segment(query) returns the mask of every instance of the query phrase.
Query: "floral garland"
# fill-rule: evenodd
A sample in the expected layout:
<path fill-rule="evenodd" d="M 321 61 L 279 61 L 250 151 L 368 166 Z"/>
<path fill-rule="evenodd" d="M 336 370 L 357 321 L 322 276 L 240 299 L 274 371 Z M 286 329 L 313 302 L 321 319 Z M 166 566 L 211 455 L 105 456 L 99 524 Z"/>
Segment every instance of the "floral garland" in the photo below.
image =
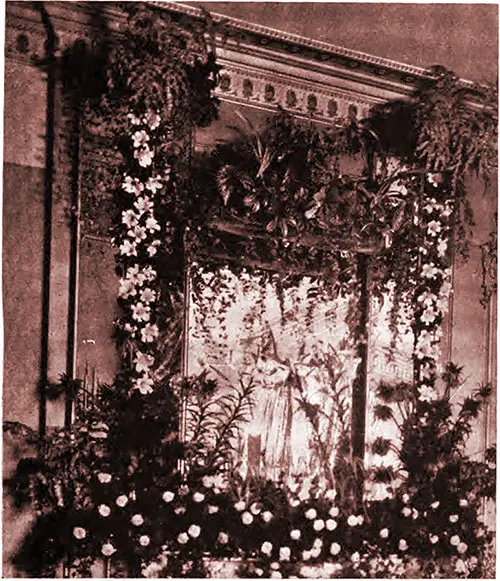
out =
<path fill-rule="evenodd" d="M 443 174 L 429 173 L 426 177 L 420 208 L 416 218 L 421 231 L 421 244 L 418 250 L 418 267 L 416 290 L 413 298 L 414 310 L 414 357 L 421 401 L 431 401 L 437 397 L 436 384 L 437 375 L 442 371 L 440 347 L 443 317 L 447 310 L 451 290 L 450 247 L 454 202 Z"/>
<path fill-rule="evenodd" d="M 155 382 L 154 367 L 159 328 L 156 319 L 156 311 L 160 292 L 155 260 L 159 247 L 171 243 L 171 224 L 161 220 L 161 214 L 158 210 L 160 196 L 164 196 L 171 182 L 171 167 L 155 155 L 155 142 L 162 139 L 161 117 L 157 112 L 149 111 L 145 115 L 129 114 L 130 138 L 133 150 L 133 163 L 129 164 L 119 191 L 120 205 L 129 207 L 121 212 L 121 222 L 112 243 L 118 249 L 117 262 L 121 272 L 118 294 L 123 311 L 122 317 L 117 321 L 117 327 L 128 336 L 129 359 L 131 378 L 131 389 L 137 389 L 142 394 L 151 393 Z"/>

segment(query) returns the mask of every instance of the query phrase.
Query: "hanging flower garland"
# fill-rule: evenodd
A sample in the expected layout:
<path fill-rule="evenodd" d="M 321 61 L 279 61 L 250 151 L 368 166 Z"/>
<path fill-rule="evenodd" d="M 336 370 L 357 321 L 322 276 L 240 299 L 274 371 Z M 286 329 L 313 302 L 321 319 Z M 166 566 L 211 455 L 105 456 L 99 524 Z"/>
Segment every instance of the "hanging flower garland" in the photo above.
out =
<path fill-rule="evenodd" d="M 414 312 L 414 357 L 420 401 L 431 401 L 437 397 L 435 382 L 439 373 L 442 372 L 440 343 L 442 336 L 442 326 L 443 318 L 447 310 L 451 286 L 450 249 L 452 219 L 454 210 L 454 202 L 444 175 L 440 173 L 428 173 L 425 178 L 421 206 L 417 215 L 418 225 L 421 231 L 421 244 L 418 249 L 419 263 L 415 293 L 413 298 Z"/>
<path fill-rule="evenodd" d="M 124 312 L 116 325 L 124 332 L 129 349 L 129 364 L 131 376 L 131 387 L 146 395 L 153 390 L 156 349 L 155 344 L 159 334 L 156 312 L 160 292 L 155 262 L 159 246 L 169 242 L 168 224 L 159 222 L 158 201 L 159 195 L 164 195 L 170 179 L 170 167 L 155 158 L 156 141 L 161 138 L 161 119 L 159 113 L 150 111 L 144 115 L 129 114 L 131 150 L 134 159 L 128 166 L 118 195 L 123 199 L 121 205 L 129 208 L 122 210 L 120 224 L 117 228 L 113 243 L 117 250 L 117 262 L 121 272 L 118 295 Z"/>

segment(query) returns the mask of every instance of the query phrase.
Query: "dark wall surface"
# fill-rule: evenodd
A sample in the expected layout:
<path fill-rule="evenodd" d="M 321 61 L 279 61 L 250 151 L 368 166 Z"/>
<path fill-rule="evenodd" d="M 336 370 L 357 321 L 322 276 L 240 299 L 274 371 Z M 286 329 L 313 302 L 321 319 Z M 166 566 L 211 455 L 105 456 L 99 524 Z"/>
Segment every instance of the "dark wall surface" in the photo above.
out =
<path fill-rule="evenodd" d="M 3 419 L 9 421 L 20 421 L 36 429 L 38 425 L 38 404 L 35 387 L 39 379 L 42 303 L 41 290 L 43 234 L 43 169 L 7 163 L 4 166 L 3 189 L 4 193 L 3 214 L 3 281 L 4 352 Z"/>

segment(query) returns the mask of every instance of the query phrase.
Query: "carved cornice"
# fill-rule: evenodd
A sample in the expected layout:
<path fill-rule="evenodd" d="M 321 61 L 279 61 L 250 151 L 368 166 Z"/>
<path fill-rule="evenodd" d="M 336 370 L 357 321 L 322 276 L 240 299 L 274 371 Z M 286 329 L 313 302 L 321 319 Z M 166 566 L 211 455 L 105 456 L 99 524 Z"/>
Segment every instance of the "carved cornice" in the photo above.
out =
<path fill-rule="evenodd" d="M 419 79 L 431 76 L 426 69 L 357 51 L 343 47 L 308 38 L 216 13 L 210 13 L 215 22 L 225 22 L 227 27 L 233 29 L 233 37 L 237 38 L 238 42 L 250 41 L 250 44 L 260 45 L 275 51 L 301 55 L 313 60 L 324 62 L 334 59 L 343 65 L 353 69 L 362 68 L 370 73 L 383 77 L 391 76 L 403 84 L 413 83 Z M 145 3 L 154 5 L 164 9 L 196 17 L 202 17 L 202 11 L 195 7 L 166 0 L 149 0 Z"/>

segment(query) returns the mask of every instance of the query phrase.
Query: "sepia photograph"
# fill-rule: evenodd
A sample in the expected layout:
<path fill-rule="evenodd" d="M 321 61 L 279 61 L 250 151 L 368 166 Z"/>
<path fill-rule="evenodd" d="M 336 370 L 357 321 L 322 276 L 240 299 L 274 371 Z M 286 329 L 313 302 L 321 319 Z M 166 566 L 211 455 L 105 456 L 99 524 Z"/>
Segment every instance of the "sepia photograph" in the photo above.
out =
<path fill-rule="evenodd" d="M 367 579 L 496 578 L 498 5 L 492 3 L 260 2 L 8 0 L 5 4 L 4 47 L 2 255 L 3 370 L 2 381 L 3 445 L 2 578 L 156 578 Z"/>

